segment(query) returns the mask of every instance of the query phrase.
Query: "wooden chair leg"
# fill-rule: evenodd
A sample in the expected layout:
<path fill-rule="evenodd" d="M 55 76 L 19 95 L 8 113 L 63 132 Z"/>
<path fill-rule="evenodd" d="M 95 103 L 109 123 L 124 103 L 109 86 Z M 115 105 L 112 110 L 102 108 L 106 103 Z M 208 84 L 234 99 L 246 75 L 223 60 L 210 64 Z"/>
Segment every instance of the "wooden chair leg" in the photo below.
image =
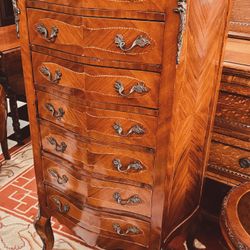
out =
<path fill-rule="evenodd" d="M 1 141 L 1 146 L 2 150 L 5 160 L 9 160 L 10 159 L 10 155 L 8 150 L 7 135 L 7 130 L 6 130 L 4 139 Z"/>
<path fill-rule="evenodd" d="M 20 125 L 19 121 L 19 117 L 17 103 L 17 99 L 15 94 L 11 93 L 9 93 L 10 108 L 12 120 L 13 122 L 13 127 L 15 134 L 16 139 L 18 143 L 18 145 L 22 145 L 23 143 L 21 133 Z"/>

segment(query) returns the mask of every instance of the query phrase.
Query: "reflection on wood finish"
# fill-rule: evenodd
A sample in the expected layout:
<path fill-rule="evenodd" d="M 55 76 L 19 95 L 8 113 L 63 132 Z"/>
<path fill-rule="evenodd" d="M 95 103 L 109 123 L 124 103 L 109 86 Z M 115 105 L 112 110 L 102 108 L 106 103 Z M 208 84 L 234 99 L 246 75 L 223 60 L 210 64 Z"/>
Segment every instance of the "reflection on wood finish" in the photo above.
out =
<path fill-rule="evenodd" d="M 115 142 L 131 144 L 153 148 L 155 147 L 155 139 L 154 135 L 157 126 L 155 117 L 119 112 L 89 108 L 85 106 L 81 106 L 70 101 L 59 98 L 56 96 L 51 95 L 39 91 L 37 94 L 38 98 L 38 110 L 41 118 L 51 121 L 74 132 L 76 132 L 84 136 L 88 136 L 95 139 L 110 142 Z M 59 119 L 48 110 L 47 105 L 53 106 L 54 110 L 60 110 L 64 112 L 63 116 Z"/>
<path fill-rule="evenodd" d="M 132 180 L 136 182 L 144 183 L 152 185 L 153 183 L 153 177 L 152 173 L 154 162 L 154 155 L 149 153 L 142 152 L 131 149 L 130 150 L 113 146 L 103 145 L 92 142 L 86 142 L 79 140 L 79 137 L 74 138 L 72 134 L 61 130 L 49 125 L 43 124 L 41 127 L 41 131 L 43 150 L 51 153 L 82 167 L 87 171 L 100 174 L 111 177 L 115 177 L 120 180 L 124 179 L 124 181 L 128 180 Z M 67 148 L 64 153 L 55 150 L 55 147 L 49 143 L 48 138 L 54 137 L 59 142 L 66 142 Z M 113 161 L 118 159 L 127 171 L 120 171 L 120 169 Z M 144 168 L 139 170 L 128 166 L 135 163 L 140 163 Z"/>
<path fill-rule="evenodd" d="M 150 232 L 148 223 L 143 221 L 138 220 L 127 217 L 121 217 L 123 216 L 116 217 L 113 215 L 107 213 L 97 216 L 90 210 L 86 208 L 82 209 L 63 197 L 61 194 L 55 191 L 51 188 L 47 187 L 48 195 L 48 203 L 51 210 L 54 214 L 61 213 L 58 209 L 57 203 L 54 202 L 55 197 L 63 206 L 67 206 L 70 208 L 66 214 L 63 213 L 63 215 L 76 220 L 79 221 L 80 225 L 89 230 L 93 232 L 101 233 L 109 237 L 117 238 L 135 243 L 144 246 L 148 246 L 149 240 L 149 234 Z M 130 228 L 137 228 L 136 232 L 133 230 L 126 231 Z M 115 225 L 119 225 L 120 229 Z M 126 232 L 128 233 L 121 233 Z"/>
<path fill-rule="evenodd" d="M 51 184 L 56 187 L 64 193 L 72 194 L 70 196 L 84 203 L 94 207 L 101 208 L 114 209 L 120 211 L 126 211 L 130 213 L 134 213 L 150 217 L 151 213 L 151 199 L 152 191 L 148 189 L 135 187 L 122 184 L 104 181 L 95 179 L 90 176 L 85 176 L 75 171 L 74 168 L 64 162 L 60 163 L 60 164 L 47 158 L 43 158 L 45 182 Z M 67 178 L 67 181 L 58 181 L 58 176 L 65 176 L 64 179 Z"/>
<path fill-rule="evenodd" d="M 146 11 L 144 12 L 151 11 L 164 12 L 166 7 L 166 1 L 164 0 L 95 0 L 93 3 L 93 0 L 77 0 L 79 1 L 71 0 L 64 1 L 58 0 L 40 0 L 38 1 L 53 3 L 57 4 L 84 8 L 104 9 L 113 10 L 131 10 Z"/>
<path fill-rule="evenodd" d="M 57 14 L 50 12 L 34 10 L 29 10 L 29 26 L 31 39 L 31 43 L 61 50 L 83 56 L 90 57 L 103 58 L 113 60 L 121 60 L 145 63 L 150 64 L 161 64 L 162 44 L 162 37 L 158 34 L 163 34 L 164 24 L 159 22 L 158 23 L 148 22 L 116 20 L 99 18 L 85 18 L 61 14 Z M 53 40 L 44 36 L 44 32 L 37 32 L 37 26 L 44 26 L 49 32 L 54 28 L 58 30 L 57 35 L 53 35 Z M 119 46 L 118 47 L 116 41 L 117 35 L 123 36 L 124 40 L 130 49 L 124 52 L 123 45 Z M 136 42 L 139 37 L 143 38 L 140 43 Z M 147 46 L 143 43 L 148 39 Z M 52 30 L 50 36 L 53 32 Z"/>
<path fill-rule="evenodd" d="M 106 102 L 153 108 L 158 108 L 158 93 L 160 80 L 160 76 L 159 74 L 140 71 L 115 69 L 96 67 L 74 63 L 49 56 L 44 55 L 37 53 L 33 53 L 33 63 L 35 80 L 36 84 L 48 86 L 48 88 L 55 88 L 55 91 L 63 91 L 68 94 L 78 95 L 82 99 L 98 102 Z M 46 67 L 47 70 L 45 75 L 42 69 Z"/>

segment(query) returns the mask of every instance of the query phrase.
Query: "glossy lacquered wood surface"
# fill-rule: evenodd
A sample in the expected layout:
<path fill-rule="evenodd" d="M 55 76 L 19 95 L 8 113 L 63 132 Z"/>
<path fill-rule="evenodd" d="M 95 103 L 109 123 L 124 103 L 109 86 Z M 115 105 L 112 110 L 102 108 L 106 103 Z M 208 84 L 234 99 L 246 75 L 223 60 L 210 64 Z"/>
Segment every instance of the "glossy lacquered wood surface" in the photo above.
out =
<path fill-rule="evenodd" d="M 146 222 L 127 217 L 117 216 L 111 214 L 105 213 L 99 213 L 98 217 L 94 212 L 86 208 L 84 210 L 81 205 L 77 205 L 73 203 L 68 199 L 63 196 L 59 193 L 48 187 L 47 188 L 47 197 L 48 204 L 50 209 L 56 217 L 62 215 L 65 217 L 72 218 L 79 222 L 79 225 L 88 230 L 92 232 L 96 232 L 100 235 L 108 236 L 109 237 L 127 241 L 143 246 L 148 246 L 149 242 L 150 224 Z M 137 227 L 136 233 L 131 232 L 123 235 L 119 235 L 114 228 L 114 225 L 118 225 L 122 228 L 122 233 L 126 232 L 130 227 Z M 68 212 L 60 212 L 58 209 L 58 204 L 55 200 L 59 200 L 62 210 L 66 205 L 68 208 Z"/>
<path fill-rule="evenodd" d="M 66 194 L 68 193 L 71 197 L 76 199 L 84 204 L 102 209 L 111 209 L 119 211 L 125 211 L 129 213 L 133 213 L 149 217 L 151 216 L 151 195 L 152 191 L 148 188 L 142 188 L 111 182 L 96 179 L 79 173 L 79 170 L 69 165 L 53 161 L 48 158 L 43 158 L 45 182 L 56 187 L 61 191 Z"/>
<path fill-rule="evenodd" d="M 74 63 L 54 57 L 33 52 L 32 57 L 35 83 L 50 88 L 54 88 L 54 92 L 63 92 L 69 95 L 73 94 L 75 98 L 83 99 L 87 101 L 97 102 L 112 103 L 123 105 L 147 107 L 150 108 L 158 108 L 158 96 L 160 81 L 160 74 L 140 71 L 98 67 Z M 52 73 L 52 78 L 42 73 L 44 68 L 45 67 Z M 58 70 L 61 74 L 60 78 L 56 83 L 54 80 L 55 75 Z M 136 91 L 136 86 L 140 85 L 144 90 L 140 91 Z"/>
<path fill-rule="evenodd" d="M 69 100 L 63 99 L 55 95 L 47 94 L 43 92 L 37 92 L 38 102 L 38 111 L 41 118 L 51 121 L 74 132 L 86 137 L 87 136 L 103 142 L 117 142 L 123 144 L 131 144 L 139 146 L 144 146 L 150 148 L 155 148 L 155 139 L 154 135 L 157 127 L 157 118 L 148 116 L 128 113 L 89 108 L 85 106 L 81 106 Z"/>
<path fill-rule="evenodd" d="M 44 11 L 30 9 L 28 10 L 29 20 L 29 26 L 30 40 L 32 44 L 40 45 L 78 55 L 85 57 L 104 58 L 108 60 L 128 61 L 140 63 L 155 64 L 161 64 L 163 41 L 164 23 L 158 22 L 141 21 L 113 19 L 95 18 L 88 18 Z M 45 27 L 50 35 L 53 27 L 58 28 L 58 33 L 53 41 L 48 41 L 36 30 L 41 25 Z M 115 42 L 117 35 L 122 35 L 126 44 L 124 48 L 129 50 L 125 52 L 119 48 Z M 141 36 L 149 42 L 144 47 L 136 46 L 131 49 L 129 49 L 139 36 Z"/>
<path fill-rule="evenodd" d="M 81 8 L 101 9 L 114 10 L 114 11 L 121 10 L 127 10 L 148 11 L 163 12 L 165 11 L 166 3 L 164 0 L 111 0 L 97 0 L 94 2 L 90 0 L 81 0 L 77 1 L 71 0 L 63 1 L 63 2 L 59 0 L 40 0 L 41 2 L 50 3 L 54 3 L 60 5 L 71 6 Z"/>
<path fill-rule="evenodd" d="M 154 155 L 152 152 L 147 153 L 131 147 L 125 148 L 104 144 L 81 140 L 77 135 L 43 122 L 40 127 L 41 131 L 43 150 L 51 153 L 69 161 L 83 168 L 91 173 L 102 174 L 107 177 L 113 177 L 117 178 L 117 181 L 131 181 L 148 184 L 153 184 L 153 177 Z M 63 152 L 56 149 L 56 145 L 52 145 L 49 140 L 49 138 L 54 138 L 60 146 L 63 141 L 67 145 Z M 139 163 L 141 165 L 141 169 L 128 168 L 129 164 Z M 119 160 L 122 166 L 119 170 L 114 162 L 115 160 Z"/>
<path fill-rule="evenodd" d="M 88 16 L 93 17 L 93 16 L 100 17 L 122 18 L 131 19 L 146 20 L 161 21 L 165 21 L 166 17 L 166 13 L 162 12 L 146 11 L 142 9 L 133 11 L 126 9 L 115 9 L 117 10 L 98 8 L 100 9 L 92 8 L 82 8 L 63 5 L 59 5 L 55 3 L 50 3 L 43 1 L 41 1 L 27 0 L 27 7 L 31 8 L 35 8 L 63 13 L 67 14 L 76 15 Z"/>

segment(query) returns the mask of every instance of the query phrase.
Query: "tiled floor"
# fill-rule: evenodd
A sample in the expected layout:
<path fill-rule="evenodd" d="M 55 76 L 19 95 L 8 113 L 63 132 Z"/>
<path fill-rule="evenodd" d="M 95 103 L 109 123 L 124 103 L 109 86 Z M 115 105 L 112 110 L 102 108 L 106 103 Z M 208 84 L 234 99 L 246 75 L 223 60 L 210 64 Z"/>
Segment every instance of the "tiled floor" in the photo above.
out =
<path fill-rule="evenodd" d="M 11 117 L 8 117 L 7 122 L 7 136 L 9 136 L 14 133 L 12 124 L 12 120 Z M 8 138 L 8 147 L 11 148 L 17 144 L 17 142 L 12 140 L 9 140 Z M 25 127 L 28 123 L 27 121 L 19 120 L 20 124 L 20 128 L 21 128 Z M 18 100 L 18 107 L 20 107 L 26 104 L 22 102 L 20 102 Z M 8 112 L 10 111 L 9 104 L 8 102 Z M 0 148 L 0 154 L 2 153 L 1 146 Z"/>

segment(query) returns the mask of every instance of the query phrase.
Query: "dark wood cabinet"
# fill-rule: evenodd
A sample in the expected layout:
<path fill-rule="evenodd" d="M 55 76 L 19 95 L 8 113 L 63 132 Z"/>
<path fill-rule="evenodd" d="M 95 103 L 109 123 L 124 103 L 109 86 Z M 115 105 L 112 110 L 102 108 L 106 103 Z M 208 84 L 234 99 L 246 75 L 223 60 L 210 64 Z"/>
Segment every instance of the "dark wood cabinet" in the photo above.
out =
<path fill-rule="evenodd" d="M 14 24 L 14 16 L 13 12 L 12 1 L 10 0 L 0 0 L 0 26 L 4 26 Z"/>

